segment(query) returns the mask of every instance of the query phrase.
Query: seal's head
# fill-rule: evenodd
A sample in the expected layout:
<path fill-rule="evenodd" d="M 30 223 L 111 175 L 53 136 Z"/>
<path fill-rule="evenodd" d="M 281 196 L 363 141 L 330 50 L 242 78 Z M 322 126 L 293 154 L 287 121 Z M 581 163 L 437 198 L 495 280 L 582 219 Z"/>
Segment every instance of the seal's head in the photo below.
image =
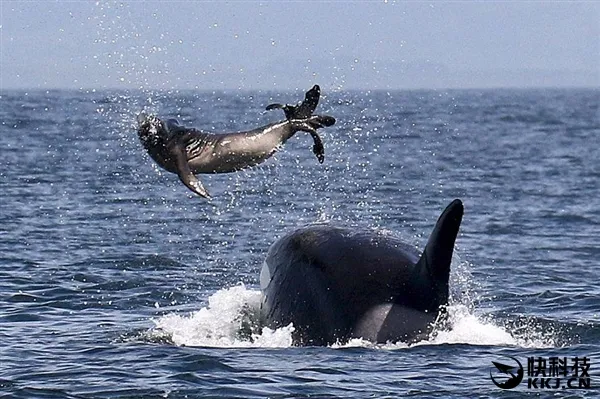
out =
<path fill-rule="evenodd" d="M 153 148 L 162 143 L 164 143 L 168 136 L 168 130 L 160 119 L 153 115 L 148 115 L 143 112 L 137 116 L 138 126 L 138 136 L 142 144 L 147 150 Z"/>

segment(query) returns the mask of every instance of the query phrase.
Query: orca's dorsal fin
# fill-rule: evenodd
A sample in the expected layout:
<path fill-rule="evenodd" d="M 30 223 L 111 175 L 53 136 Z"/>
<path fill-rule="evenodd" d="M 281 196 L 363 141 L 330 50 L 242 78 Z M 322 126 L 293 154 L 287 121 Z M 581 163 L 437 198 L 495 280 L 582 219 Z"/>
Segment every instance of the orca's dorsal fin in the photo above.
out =
<path fill-rule="evenodd" d="M 450 268 L 455 244 L 464 211 L 463 203 L 458 199 L 454 199 L 446 208 L 439 217 L 420 258 L 415 267 L 414 283 L 418 290 L 417 294 L 421 302 L 420 306 L 425 310 L 434 311 L 448 302 Z"/>

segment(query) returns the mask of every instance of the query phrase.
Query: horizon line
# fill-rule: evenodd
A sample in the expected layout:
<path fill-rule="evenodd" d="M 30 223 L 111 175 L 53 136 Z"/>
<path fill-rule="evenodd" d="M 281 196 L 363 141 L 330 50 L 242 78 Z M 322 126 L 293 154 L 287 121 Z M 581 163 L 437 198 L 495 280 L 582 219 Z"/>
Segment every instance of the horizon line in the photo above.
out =
<path fill-rule="evenodd" d="M 262 87 L 258 86 L 254 87 L 227 87 L 183 88 L 179 87 L 167 88 L 163 88 L 155 87 L 151 88 L 106 86 L 102 87 L 67 87 L 0 87 L 0 95 L 4 92 L 25 92 L 29 91 L 33 92 L 50 91 L 83 91 L 87 92 L 102 91 L 119 91 L 123 92 L 130 91 L 145 92 L 149 91 L 156 92 L 233 92 L 247 92 L 251 91 L 274 92 L 304 90 L 299 87 Z M 600 89 L 600 84 L 593 85 L 499 85 L 464 87 L 459 86 L 435 87 L 392 87 L 386 88 L 378 87 L 372 88 L 360 87 L 326 88 L 331 92 L 362 91 L 375 91 L 379 92 L 392 91 L 432 91 L 469 90 L 542 90 L 546 89 L 553 90 L 595 90 Z M 310 86 L 311 82 L 306 85 Z"/>

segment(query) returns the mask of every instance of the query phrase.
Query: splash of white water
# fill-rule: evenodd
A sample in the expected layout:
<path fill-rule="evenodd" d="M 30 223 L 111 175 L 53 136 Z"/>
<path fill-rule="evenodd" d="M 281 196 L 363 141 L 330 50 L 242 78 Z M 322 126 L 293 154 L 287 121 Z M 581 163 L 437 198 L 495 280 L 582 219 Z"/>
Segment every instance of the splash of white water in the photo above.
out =
<path fill-rule="evenodd" d="M 257 312 L 260 306 L 260 291 L 246 289 L 244 285 L 240 285 L 220 290 L 208 298 L 208 306 L 197 311 L 188 316 L 173 314 L 166 315 L 155 321 L 158 334 L 167 334 L 176 345 L 185 346 L 232 347 L 288 347 L 292 345 L 292 338 L 293 326 L 289 326 L 274 330 L 264 327 L 260 333 L 250 331 L 246 335 L 242 332 L 247 324 L 257 321 Z"/>
<path fill-rule="evenodd" d="M 257 325 L 261 291 L 249 289 L 242 285 L 221 289 L 209 297 L 207 306 L 189 315 L 169 314 L 155 320 L 156 327 L 152 333 L 158 336 L 167 336 L 175 345 L 186 346 L 221 347 L 269 347 L 274 348 L 289 347 L 293 345 L 292 334 L 294 330 L 292 325 L 274 330 L 267 328 L 252 328 L 248 325 Z M 334 344 L 332 348 L 361 347 L 387 349 L 401 349 L 416 345 L 464 344 L 533 347 L 547 347 L 553 344 L 533 330 L 528 337 L 517 337 L 505 328 L 472 313 L 468 306 L 457 304 L 448 307 L 449 321 L 447 330 L 440 330 L 429 339 L 410 345 L 403 343 L 391 343 L 384 345 L 377 345 L 361 339 L 354 339 L 344 344 Z"/>

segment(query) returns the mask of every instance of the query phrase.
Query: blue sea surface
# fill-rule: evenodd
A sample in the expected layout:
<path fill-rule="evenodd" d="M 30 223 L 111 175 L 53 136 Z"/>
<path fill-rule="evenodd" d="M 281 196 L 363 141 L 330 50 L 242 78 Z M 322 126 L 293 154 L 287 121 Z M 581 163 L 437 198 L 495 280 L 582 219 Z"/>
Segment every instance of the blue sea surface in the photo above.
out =
<path fill-rule="evenodd" d="M 321 130 L 326 152 L 325 164 L 317 163 L 309 134 L 297 133 L 274 157 L 258 167 L 236 173 L 199 176 L 214 198 L 206 201 L 187 190 L 174 175 L 158 169 L 137 141 L 135 117 L 142 109 L 211 132 L 246 130 L 281 119 L 283 114 L 263 111 L 266 104 L 301 100 L 303 92 L 2 91 L 0 101 L 0 398 L 275 398 L 518 397 L 525 396 L 598 397 L 600 357 L 600 89 L 493 90 L 324 92 L 318 111 L 338 118 L 335 126 Z M 268 247 L 291 229 L 316 221 L 389 232 L 422 249 L 442 209 L 455 198 L 463 199 L 465 212 L 452 267 L 450 325 L 422 343 L 374 345 L 358 340 L 329 347 L 296 347 L 291 344 L 291 326 L 275 330 L 251 330 L 260 301 L 259 274 Z M 588 358 L 591 387 L 576 390 L 528 387 L 528 358 Z M 510 391 L 492 384 L 493 361 L 510 364 L 512 356 L 526 368 L 524 382 Z"/>

